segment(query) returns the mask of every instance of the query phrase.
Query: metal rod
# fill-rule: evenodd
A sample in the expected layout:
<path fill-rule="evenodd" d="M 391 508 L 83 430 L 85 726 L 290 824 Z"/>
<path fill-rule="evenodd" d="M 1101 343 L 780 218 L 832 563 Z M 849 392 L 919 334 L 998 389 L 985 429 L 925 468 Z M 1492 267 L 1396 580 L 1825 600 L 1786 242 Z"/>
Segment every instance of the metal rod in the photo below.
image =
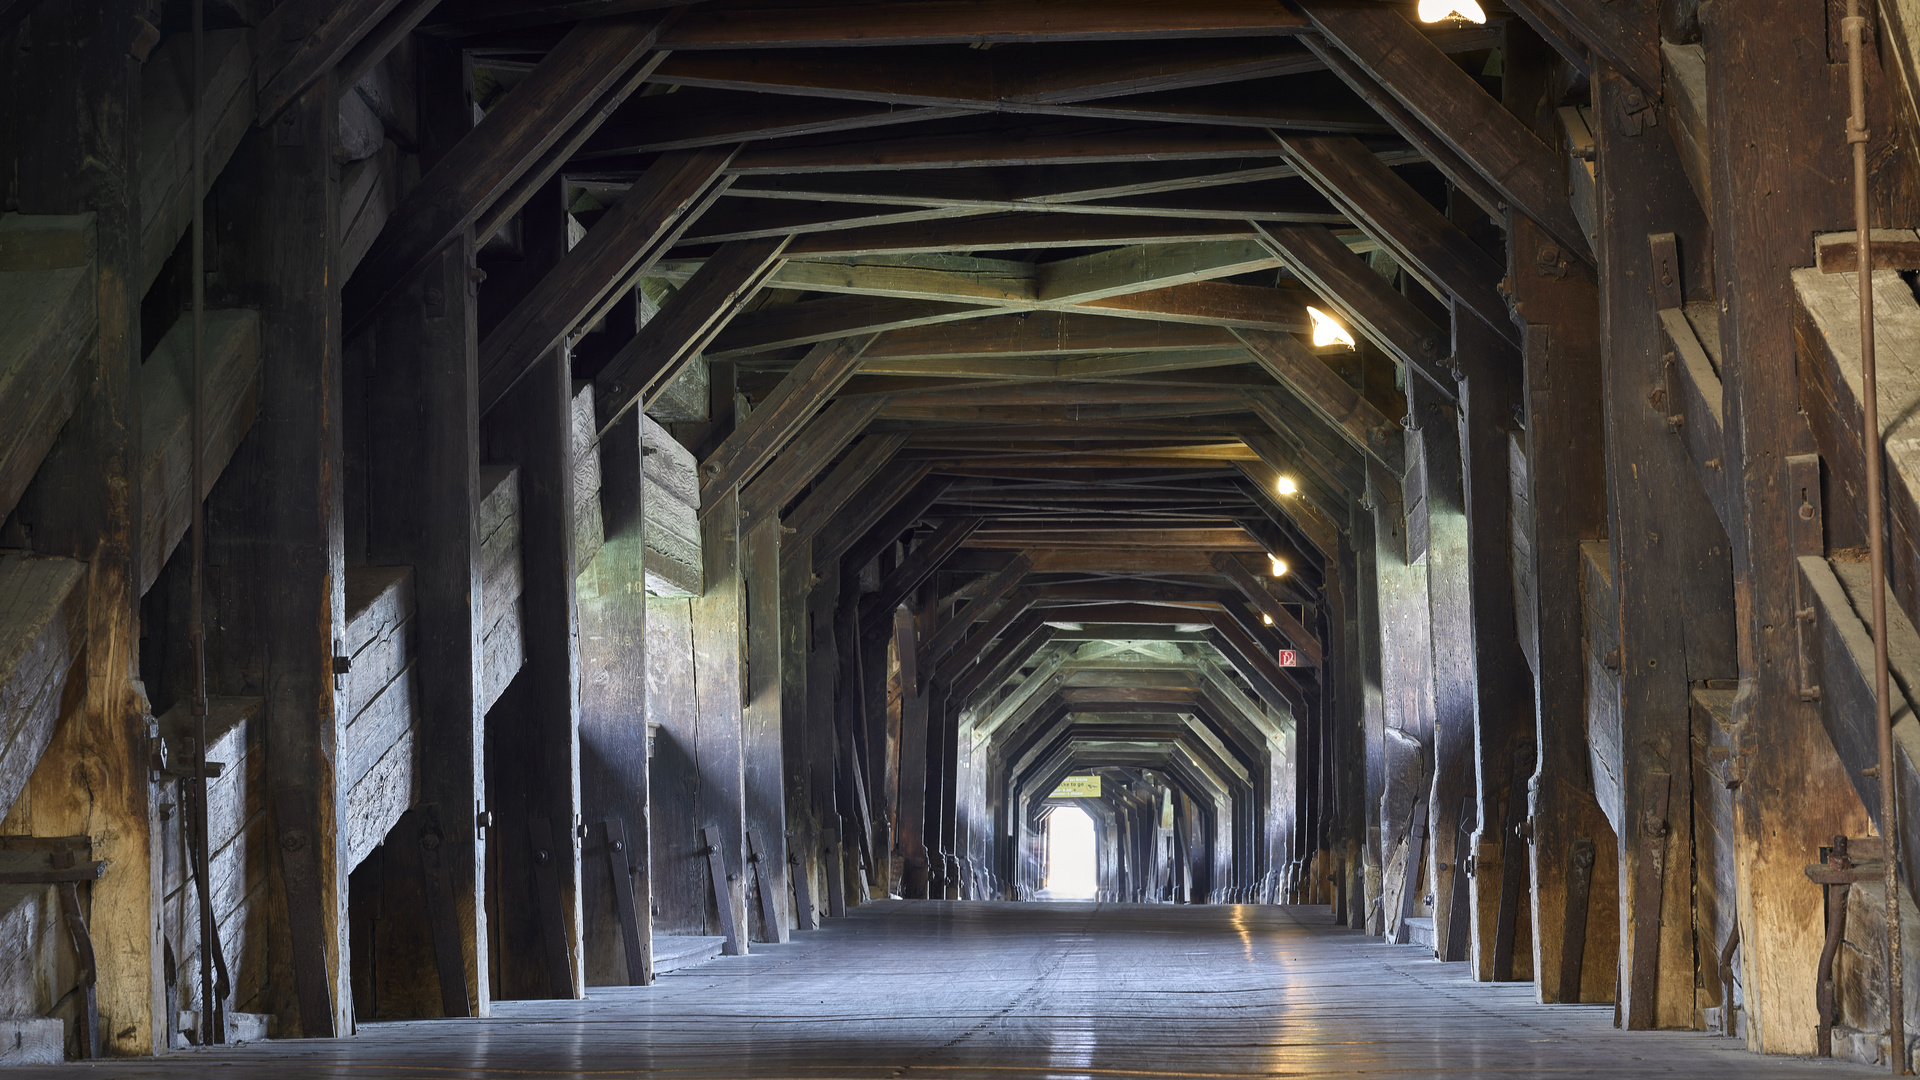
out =
<path fill-rule="evenodd" d="M 194 721 L 193 776 L 193 819 L 189 826 L 198 839 L 193 854 L 199 917 L 201 1005 L 201 1045 L 224 1043 L 224 1019 L 215 979 L 218 947 L 211 893 L 207 771 L 208 707 L 205 667 L 203 592 L 204 537 L 203 532 L 203 405 L 202 398 L 205 309 L 204 194 L 204 136 L 201 103 L 204 75 L 203 0 L 192 0 L 193 49 L 190 142 L 193 216 L 190 228 L 191 272 L 191 502 L 189 613 L 188 636 L 192 654 L 191 715 Z"/>
<path fill-rule="evenodd" d="M 1859 0 L 1849 0 L 1848 15 L 1843 24 L 1847 43 L 1851 107 L 1846 133 L 1852 152 L 1864 416 L 1864 438 L 1875 672 L 1874 679 L 1882 835 L 1886 848 L 1885 881 L 1889 1063 L 1894 1075 L 1908 1075 L 1904 1014 L 1900 900 L 1897 787 L 1895 782 L 1890 717 L 1882 478 L 1882 439 L 1878 422 L 1871 246 L 1868 198 L 1867 141 L 1863 39 L 1867 20 L 1859 14 Z"/>

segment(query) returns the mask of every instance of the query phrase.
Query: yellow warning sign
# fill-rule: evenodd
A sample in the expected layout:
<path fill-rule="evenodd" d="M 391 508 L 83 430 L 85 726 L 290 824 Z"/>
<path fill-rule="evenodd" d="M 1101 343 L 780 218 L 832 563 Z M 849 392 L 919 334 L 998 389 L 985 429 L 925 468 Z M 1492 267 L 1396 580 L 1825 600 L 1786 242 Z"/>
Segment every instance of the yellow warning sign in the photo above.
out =
<path fill-rule="evenodd" d="M 1101 778 L 1097 775 L 1071 776 L 1064 779 L 1060 785 L 1052 794 L 1051 798 L 1074 798 L 1099 797 L 1101 793 Z"/>

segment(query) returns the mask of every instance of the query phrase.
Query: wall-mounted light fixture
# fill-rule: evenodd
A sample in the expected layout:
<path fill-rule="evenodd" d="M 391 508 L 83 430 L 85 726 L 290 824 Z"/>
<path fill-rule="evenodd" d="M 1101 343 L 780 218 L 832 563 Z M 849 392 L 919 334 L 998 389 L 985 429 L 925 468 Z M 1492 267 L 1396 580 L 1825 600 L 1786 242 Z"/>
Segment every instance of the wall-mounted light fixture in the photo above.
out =
<path fill-rule="evenodd" d="M 1334 319 L 1316 308 L 1310 306 L 1306 309 L 1312 323 L 1312 342 L 1314 346 L 1321 347 L 1341 344 L 1350 349 L 1356 348 L 1354 339 L 1349 332 Z"/>
<path fill-rule="evenodd" d="M 1418 16 L 1423 23 L 1434 23 L 1442 21 L 1451 17 L 1478 24 L 1485 24 L 1486 15 L 1481 5 L 1474 0 L 1420 0 L 1418 7 Z"/>

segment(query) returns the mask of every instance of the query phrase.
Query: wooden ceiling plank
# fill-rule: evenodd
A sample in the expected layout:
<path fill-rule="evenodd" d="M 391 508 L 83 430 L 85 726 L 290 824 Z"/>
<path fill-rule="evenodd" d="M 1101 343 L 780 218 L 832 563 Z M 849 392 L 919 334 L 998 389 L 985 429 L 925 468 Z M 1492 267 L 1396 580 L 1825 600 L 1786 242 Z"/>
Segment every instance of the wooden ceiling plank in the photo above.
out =
<path fill-rule="evenodd" d="M 1291 335 L 1258 330 L 1234 330 L 1235 335 L 1248 347 L 1250 353 L 1279 381 L 1344 436 L 1350 444 L 1381 463 L 1396 476 L 1404 475 L 1406 466 L 1403 430 L 1344 380 L 1306 346 Z"/>
<path fill-rule="evenodd" d="M 716 505 L 718 493 L 731 485 L 748 483 L 798 432 L 802 426 L 830 400 L 856 368 L 861 351 L 872 341 L 872 334 L 838 338 L 817 345 L 745 419 L 740 421 L 717 449 L 702 462 L 702 507 Z"/>
<path fill-rule="evenodd" d="M 1472 77 L 1426 39 L 1396 8 L 1374 4 L 1356 4 L 1341 0 L 1304 0 L 1302 6 L 1319 30 L 1344 51 L 1482 175 L 1515 210 L 1525 214 L 1557 239 L 1570 258 L 1593 261 L 1593 243 L 1579 224 L 1566 197 L 1564 161 Z M 1645 0 L 1632 0 L 1635 13 L 1646 10 Z M 1659 67 L 1657 53 L 1652 60 L 1657 85 Z M 1646 30 L 1653 31 L 1652 19 L 1646 19 Z"/>
<path fill-rule="evenodd" d="M 724 182 L 721 172 L 734 150 L 711 148 L 666 154 L 623 196 L 480 343 L 481 412 L 489 411 L 534 363 L 592 315 L 609 295 L 619 290 L 662 253 L 674 230 L 716 179 Z"/>
<path fill-rule="evenodd" d="M 604 434 L 634 403 L 659 392 L 764 283 L 777 270 L 788 237 L 727 243 L 705 262 L 613 358 L 596 377 L 596 407 L 600 431 Z"/>
<path fill-rule="evenodd" d="M 1259 233 L 1297 278 L 1309 285 L 1346 322 L 1399 360 L 1405 369 L 1419 373 L 1449 401 L 1458 398 L 1457 379 L 1440 361 L 1449 353 L 1449 335 L 1325 227 L 1313 225 L 1255 226 Z"/>
<path fill-rule="evenodd" d="M 343 284 L 341 300 L 347 337 L 365 326 L 378 304 L 504 195 L 613 88 L 650 57 L 663 19 L 658 15 L 589 20 L 576 27 L 426 174 L 393 212 L 353 277 Z"/>
<path fill-rule="evenodd" d="M 903 44 L 1073 41 L 1129 38 L 1159 40 L 1185 37 L 1228 37 L 1293 34 L 1309 28 L 1301 15 L 1271 0 L 1192 0 L 1175 6 L 1152 0 L 1052 0 L 1044 5 L 1021 0 L 924 0 L 851 6 L 771 4 L 744 1 L 701 5 L 676 25 L 666 41 L 675 49 L 864 46 Z"/>
<path fill-rule="evenodd" d="M 783 542 L 783 550 L 796 550 L 811 540 L 847 503 L 856 493 L 892 462 L 897 453 L 910 437 L 905 431 L 866 434 L 782 521 L 784 527 L 793 531 Z M 903 472 L 911 467 L 903 463 Z"/>
<path fill-rule="evenodd" d="M 739 507 L 743 530 L 776 514 L 812 482 L 826 466 L 863 431 L 886 400 L 882 396 L 840 399 L 824 407 L 741 492 Z"/>
<path fill-rule="evenodd" d="M 1430 285 L 1475 313 L 1500 335 L 1517 343 L 1518 333 L 1505 300 L 1495 287 L 1505 270 L 1400 177 L 1384 166 L 1356 140 L 1346 137 L 1279 137 L 1291 159 L 1325 194 L 1351 209 L 1355 223 Z"/>

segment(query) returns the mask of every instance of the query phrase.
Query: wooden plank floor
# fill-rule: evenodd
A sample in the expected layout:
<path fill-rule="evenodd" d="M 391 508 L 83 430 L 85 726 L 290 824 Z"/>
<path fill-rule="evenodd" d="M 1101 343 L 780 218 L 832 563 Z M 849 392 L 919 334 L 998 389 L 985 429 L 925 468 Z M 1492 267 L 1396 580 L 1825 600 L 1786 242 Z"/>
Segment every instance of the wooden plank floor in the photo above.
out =
<path fill-rule="evenodd" d="M 388 1078 L 838 1077 L 1045 1078 L 1308 1076 L 1738 1076 L 1745 1079 L 1879 1074 L 1862 1066 L 1750 1055 L 1730 1040 L 1692 1033 L 1625 1033 L 1612 1029 L 1610 1007 L 1537 1006 L 1528 985 L 1489 986 L 1465 980 L 1465 964 L 1440 965 L 1420 952 L 1331 927 L 1324 908 L 1124 906 L 1087 903 L 1007 904 L 893 901 L 869 905 L 795 941 L 664 976 L 653 989 L 596 989 L 590 1001 L 502 1003 L 492 1019 L 367 1024 L 355 1038 L 184 1052 L 163 1060 L 18 1070 L 17 1076 Z"/>

